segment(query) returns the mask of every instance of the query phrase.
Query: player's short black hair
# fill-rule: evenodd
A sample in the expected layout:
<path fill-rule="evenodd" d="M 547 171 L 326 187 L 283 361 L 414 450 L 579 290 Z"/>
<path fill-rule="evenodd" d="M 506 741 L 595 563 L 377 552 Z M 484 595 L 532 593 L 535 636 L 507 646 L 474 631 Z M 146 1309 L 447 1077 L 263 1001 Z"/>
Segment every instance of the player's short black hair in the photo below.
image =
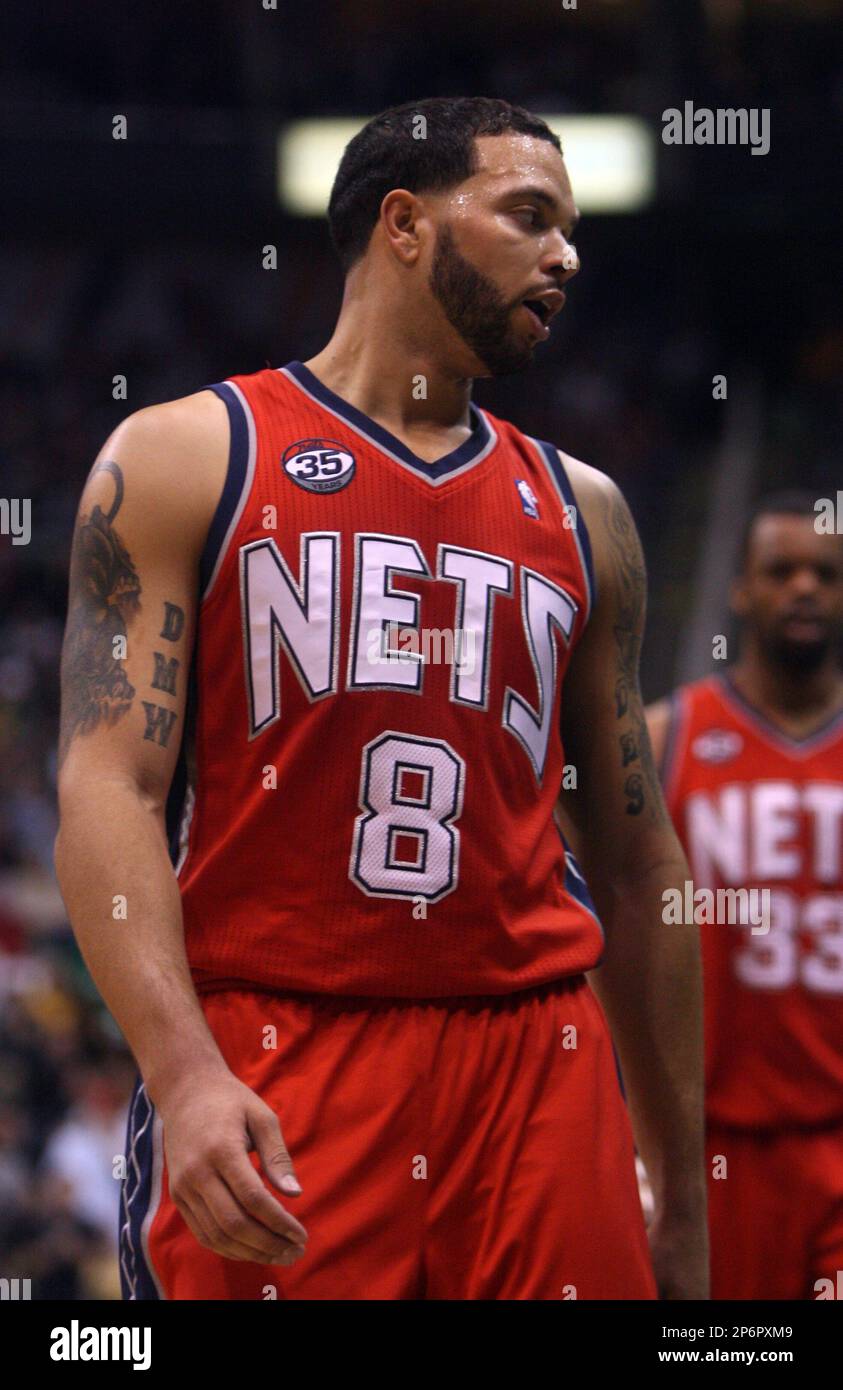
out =
<path fill-rule="evenodd" d="M 765 516 L 795 515 L 806 516 L 816 519 L 818 513 L 816 509 L 817 494 L 807 489 L 789 489 L 774 492 L 762 497 L 755 505 L 744 526 L 739 553 L 739 572 L 744 573 L 749 557 L 753 530 L 758 520 Z"/>
<path fill-rule="evenodd" d="M 332 188 L 327 214 L 331 239 L 345 273 L 366 251 L 384 198 L 393 188 L 405 188 L 412 192 L 447 189 L 461 183 L 477 171 L 475 137 L 516 132 L 547 140 L 562 152 L 559 139 L 542 119 L 505 100 L 482 97 L 440 97 L 408 102 L 382 111 L 368 122 L 346 145 Z"/>

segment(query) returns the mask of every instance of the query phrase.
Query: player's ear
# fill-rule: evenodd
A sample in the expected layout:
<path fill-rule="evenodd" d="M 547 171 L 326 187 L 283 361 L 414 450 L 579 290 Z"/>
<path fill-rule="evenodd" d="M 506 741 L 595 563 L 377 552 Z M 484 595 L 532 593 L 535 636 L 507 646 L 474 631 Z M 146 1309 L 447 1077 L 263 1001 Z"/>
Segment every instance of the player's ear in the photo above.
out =
<path fill-rule="evenodd" d="M 385 196 L 381 205 L 380 214 L 383 230 L 389 245 L 396 255 L 404 262 L 408 264 L 417 257 L 419 248 L 419 223 L 422 211 L 419 199 L 407 189 L 392 189 Z"/>

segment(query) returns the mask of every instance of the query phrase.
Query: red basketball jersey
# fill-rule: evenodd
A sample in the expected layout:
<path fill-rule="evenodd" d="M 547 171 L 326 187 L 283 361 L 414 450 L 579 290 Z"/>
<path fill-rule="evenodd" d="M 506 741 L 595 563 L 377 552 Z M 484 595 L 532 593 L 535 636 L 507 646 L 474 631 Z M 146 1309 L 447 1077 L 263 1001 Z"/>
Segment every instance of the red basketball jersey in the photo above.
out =
<path fill-rule="evenodd" d="M 694 888 L 769 888 L 769 930 L 765 932 L 760 895 L 743 925 L 705 923 L 701 928 L 705 987 L 707 1106 L 711 1121 L 747 1128 L 811 1126 L 843 1116 L 843 713 L 807 739 L 794 739 L 780 732 L 746 702 L 726 674 L 710 677 L 676 691 L 663 769 L 667 803 L 690 862 Z"/>
<path fill-rule="evenodd" d="M 169 807 L 190 966 L 196 983 L 243 981 L 278 989 L 370 996 L 419 997 L 507 993 L 591 968 L 601 956 L 603 936 L 584 882 L 552 816 L 565 766 L 559 727 L 561 682 L 594 600 L 588 535 L 557 451 L 471 404 L 471 436 L 431 465 L 295 362 L 212 386 L 228 406 L 231 429 L 230 473 L 206 546 L 184 758 Z"/>

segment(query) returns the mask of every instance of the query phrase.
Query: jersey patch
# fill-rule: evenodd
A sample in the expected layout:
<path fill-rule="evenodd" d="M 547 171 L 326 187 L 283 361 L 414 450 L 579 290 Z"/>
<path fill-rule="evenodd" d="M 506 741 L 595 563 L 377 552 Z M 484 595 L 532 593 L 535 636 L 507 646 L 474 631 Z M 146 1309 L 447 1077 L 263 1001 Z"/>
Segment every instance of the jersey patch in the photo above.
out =
<path fill-rule="evenodd" d="M 309 491 L 319 493 L 333 493 L 347 486 L 354 475 L 356 467 L 355 457 L 345 445 L 326 439 L 304 439 L 291 444 L 281 456 L 281 465 L 288 477 L 299 486 Z"/>
<path fill-rule="evenodd" d="M 698 761 L 713 764 L 722 764 L 732 760 L 742 751 L 744 742 L 742 737 L 736 730 L 712 729 L 696 737 L 691 746 L 691 753 Z"/>

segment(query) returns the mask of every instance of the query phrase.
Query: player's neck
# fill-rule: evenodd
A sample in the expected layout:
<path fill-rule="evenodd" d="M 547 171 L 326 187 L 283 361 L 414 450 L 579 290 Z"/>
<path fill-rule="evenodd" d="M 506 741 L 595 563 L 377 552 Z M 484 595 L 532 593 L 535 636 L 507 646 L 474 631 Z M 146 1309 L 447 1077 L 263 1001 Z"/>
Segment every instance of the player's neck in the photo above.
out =
<path fill-rule="evenodd" d="M 380 348 L 368 349 L 363 345 L 352 356 L 334 350 L 331 344 L 303 364 L 326 386 L 343 400 L 395 433 L 441 434 L 450 430 L 470 429 L 469 407 L 472 380 L 450 380 L 436 375 L 432 361 L 421 355 L 392 354 L 390 360 L 383 360 Z"/>
<path fill-rule="evenodd" d="M 843 673 L 833 657 L 812 672 L 793 670 L 771 664 L 751 644 L 746 647 L 737 663 L 730 669 L 729 676 L 737 688 L 751 704 L 781 724 L 799 726 L 799 730 L 814 723 L 820 723 L 843 704 Z"/>
<path fill-rule="evenodd" d="M 415 326 L 401 321 L 401 316 L 370 312 L 368 305 L 345 308 L 326 347 L 303 363 L 331 391 L 399 436 L 405 433 L 441 440 L 450 432 L 467 436 L 471 427 L 469 411 L 473 378 L 444 371 L 441 359 L 424 340 L 423 332 L 415 336 Z"/>

